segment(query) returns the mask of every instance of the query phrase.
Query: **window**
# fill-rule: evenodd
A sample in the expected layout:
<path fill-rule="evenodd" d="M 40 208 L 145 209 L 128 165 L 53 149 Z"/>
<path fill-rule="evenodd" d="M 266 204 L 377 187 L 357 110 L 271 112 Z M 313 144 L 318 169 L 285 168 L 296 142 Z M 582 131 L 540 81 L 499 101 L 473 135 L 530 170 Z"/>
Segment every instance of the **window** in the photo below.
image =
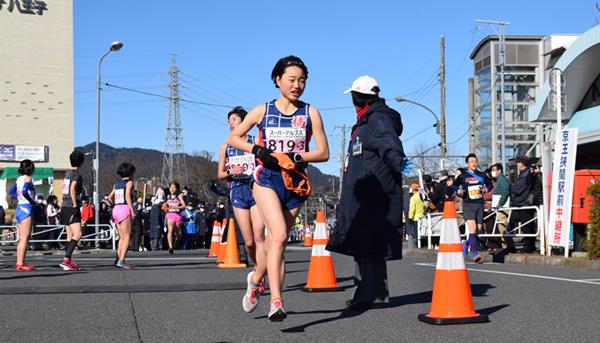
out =
<path fill-rule="evenodd" d="M 600 105 L 600 75 L 598 75 L 592 84 L 591 84 L 577 110 L 579 111 Z"/>

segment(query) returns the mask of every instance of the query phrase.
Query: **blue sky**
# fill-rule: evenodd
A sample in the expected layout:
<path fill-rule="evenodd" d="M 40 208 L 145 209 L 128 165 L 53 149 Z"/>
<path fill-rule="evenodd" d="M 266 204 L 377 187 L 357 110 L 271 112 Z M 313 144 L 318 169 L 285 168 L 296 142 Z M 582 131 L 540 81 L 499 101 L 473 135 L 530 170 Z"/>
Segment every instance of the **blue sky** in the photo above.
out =
<path fill-rule="evenodd" d="M 105 58 L 102 71 L 104 82 L 157 94 L 168 95 L 168 70 L 172 53 L 177 54 L 177 62 L 182 74 L 182 98 L 214 104 L 251 107 L 277 97 L 278 93 L 269 78 L 273 66 L 278 58 L 291 54 L 301 57 L 309 68 L 309 79 L 303 99 L 321 110 L 332 153 L 330 162 L 317 166 L 325 173 L 337 173 L 341 134 L 333 128 L 343 124 L 352 125 L 355 117 L 349 96 L 342 93 L 357 76 L 368 74 L 378 79 L 385 99 L 400 95 L 426 104 L 439 113 L 440 91 L 437 83 L 441 35 L 445 35 L 446 49 L 448 143 L 455 141 L 467 131 L 467 79 L 472 73 L 472 65 L 468 56 L 478 41 L 495 31 L 489 26 L 475 27 L 475 19 L 508 20 L 507 33 L 517 35 L 548 35 L 554 33 L 583 33 L 593 26 L 600 15 L 590 0 L 564 1 L 368 1 L 195 1 L 189 0 L 155 1 L 112 0 L 94 1 L 76 0 L 74 9 L 75 69 L 75 144 L 82 145 L 95 141 L 95 77 L 97 61 L 114 39 L 124 41 L 124 49 Z M 107 88 L 102 94 L 102 142 L 118 147 L 137 147 L 164 150 L 168 103 L 160 98 Z M 227 108 L 184 103 L 181 110 L 185 152 L 206 151 L 215 153 L 228 134 L 225 124 Z M 419 144 L 432 145 L 440 139 L 432 127 L 433 117 L 415 106 L 387 102 L 402 113 L 405 147 L 409 154 Z M 468 147 L 467 135 L 449 147 L 451 151 L 466 154 Z"/>

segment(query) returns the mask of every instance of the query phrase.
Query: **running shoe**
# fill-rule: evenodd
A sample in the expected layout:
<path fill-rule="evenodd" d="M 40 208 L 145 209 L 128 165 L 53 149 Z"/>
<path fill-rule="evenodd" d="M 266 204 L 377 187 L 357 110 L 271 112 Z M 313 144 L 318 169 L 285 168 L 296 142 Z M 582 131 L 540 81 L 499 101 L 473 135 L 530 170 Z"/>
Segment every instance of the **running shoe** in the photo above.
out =
<path fill-rule="evenodd" d="M 72 271 L 77 271 L 81 269 L 72 259 L 64 258 L 63 261 L 59 266 L 63 268 L 63 270 Z"/>
<path fill-rule="evenodd" d="M 173 254 L 174 252 L 174 251 L 172 248 L 168 250 L 169 254 Z"/>
<path fill-rule="evenodd" d="M 262 296 L 265 292 L 265 281 L 266 275 L 258 284 L 258 291 Z"/>
<path fill-rule="evenodd" d="M 268 314 L 268 319 L 273 322 L 280 322 L 284 320 L 287 316 L 287 314 L 285 311 L 283 307 L 282 300 L 278 298 L 277 298 L 273 300 L 272 299 L 270 306 L 270 310 Z"/>
<path fill-rule="evenodd" d="M 478 255 L 474 257 L 473 260 L 474 263 L 483 263 L 482 261 L 482 257 L 479 255 Z"/>
<path fill-rule="evenodd" d="M 260 294 L 259 289 L 251 286 L 251 278 L 255 271 L 251 271 L 247 276 L 247 289 L 244 295 L 242 304 L 244 312 L 250 313 L 254 311 L 257 307 Z"/>
<path fill-rule="evenodd" d="M 24 263 L 22 264 L 16 264 L 15 267 L 15 271 L 22 272 L 27 272 L 35 270 L 35 267 Z"/>
<path fill-rule="evenodd" d="M 468 249 L 467 242 L 466 240 L 462 240 L 462 247 L 463 257 L 466 259 L 468 256 Z"/>
<path fill-rule="evenodd" d="M 132 266 L 128 264 L 121 260 L 119 260 L 116 265 L 117 268 L 125 269 L 130 270 L 132 269 Z"/>

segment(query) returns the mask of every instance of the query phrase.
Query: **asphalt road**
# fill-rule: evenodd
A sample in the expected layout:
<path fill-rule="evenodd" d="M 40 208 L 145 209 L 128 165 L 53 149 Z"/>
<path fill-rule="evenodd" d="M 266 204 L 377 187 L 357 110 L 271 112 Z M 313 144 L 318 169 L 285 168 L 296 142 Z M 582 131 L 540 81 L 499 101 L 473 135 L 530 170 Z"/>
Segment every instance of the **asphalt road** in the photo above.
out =
<path fill-rule="evenodd" d="M 552 342 L 599 342 L 600 276 L 598 272 L 528 265 L 468 264 L 474 304 L 478 312 L 490 315 L 491 323 L 453 326 L 434 326 L 417 321 L 418 313 L 428 312 L 433 282 L 435 259 L 411 257 L 388 263 L 391 304 L 388 308 L 366 311 L 352 311 L 344 309 L 344 300 L 351 298 L 354 267 L 351 258 L 334 255 L 336 275 L 343 291 L 331 293 L 305 293 L 300 290 L 306 281 L 310 250 L 292 246 L 287 251 L 288 269 L 284 299 L 289 316 L 283 323 L 272 323 L 267 320 L 268 296 L 263 297 L 256 311 L 250 314 L 242 312 L 241 303 L 248 269 L 221 270 L 216 268 L 213 259 L 206 257 L 207 251 L 179 252 L 172 256 L 163 252 L 130 254 L 129 262 L 137 268 L 129 271 L 114 269 L 112 254 L 79 255 L 76 261 L 85 268 L 79 272 L 65 272 L 58 268 L 59 256 L 30 257 L 28 261 L 40 269 L 31 273 L 17 273 L 13 271 L 14 257 L 0 257 L 0 342 L 271 342 L 284 340 L 290 342 L 373 342 L 487 342 L 491 341 Z"/>

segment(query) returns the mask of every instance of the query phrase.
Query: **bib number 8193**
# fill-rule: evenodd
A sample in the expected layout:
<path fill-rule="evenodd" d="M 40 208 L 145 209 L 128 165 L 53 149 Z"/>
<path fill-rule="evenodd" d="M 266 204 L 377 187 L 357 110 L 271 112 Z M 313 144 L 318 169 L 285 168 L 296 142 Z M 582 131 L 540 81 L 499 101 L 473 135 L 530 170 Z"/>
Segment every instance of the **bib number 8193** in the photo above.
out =
<path fill-rule="evenodd" d="M 268 141 L 268 147 L 271 151 L 284 152 L 305 152 L 305 141 L 299 141 L 297 142 L 293 140 L 278 140 L 272 139 Z"/>

